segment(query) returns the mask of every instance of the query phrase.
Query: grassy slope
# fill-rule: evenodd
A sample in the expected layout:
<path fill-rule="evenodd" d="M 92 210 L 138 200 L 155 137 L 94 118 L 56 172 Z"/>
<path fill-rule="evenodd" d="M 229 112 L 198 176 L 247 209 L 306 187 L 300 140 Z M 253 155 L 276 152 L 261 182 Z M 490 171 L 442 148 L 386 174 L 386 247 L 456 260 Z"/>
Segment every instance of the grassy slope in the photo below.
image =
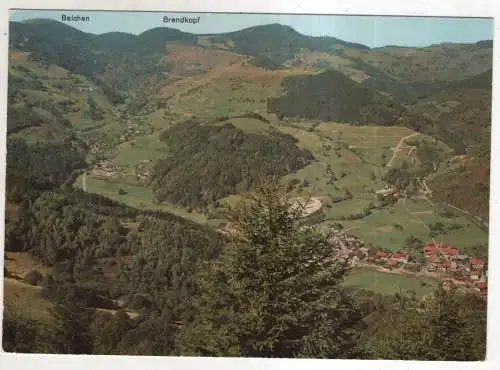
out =
<path fill-rule="evenodd" d="M 375 292 L 383 294 L 390 294 L 399 293 L 402 291 L 412 290 L 416 292 L 417 297 L 422 297 L 427 294 L 430 293 L 435 286 L 435 282 L 431 280 L 412 277 L 380 272 L 373 269 L 363 268 L 357 268 L 351 271 L 344 282 L 345 285 L 350 286 L 354 286 L 374 291 Z M 421 283 L 425 281 L 425 286 Z"/>
<path fill-rule="evenodd" d="M 17 89 L 21 95 L 17 97 L 15 102 L 11 103 L 10 107 L 21 107 L 25 104 L 35 107 L 35 111 L 49 118 L 53 115 L 43 107 L 48 106 L 53 107 L 61 113 L 63 117 L 69 120 L 74 131 L 79 132 L 83 138 L 101 141 L 111 133 L 116 136 L 116 133 L 109 128 L 116 120 L 115 110 L 101 90 L 86 77 L 71 72 L 58 66 L 52 65 L 45 66 L 38 62 L 28 60 L 19 56 L 19 52 L 11 51 L 9 62 L 9 73 L 13 76 L 29 81 L 41 82 L 44 86 L 44 90 L 25 88 Z M 52 125 L 38 127 L 32 127 L 16 132 L 13 136 L 25 139 L 31 142 L 42 140 L 49 141 L 63 139 L 69 135 L 65 129 Z M 89 108 L 87 100 L 90 96 L 103 113 L 103 119 L 98 121 L 91 120 L 88 116 Z M 68 111 L 61 107 L 60 103 L 68 100 L 73 102 Z M 79 91 L 74 85 L 93 87 L 93 91 Z"/>
<path fill-rule="evenodd" d="M 4 315 L 27 318 L 43 322 L 50 322 L 52 319 L 49 309 L 53 306 L 51 302 L 41 297 L 40 295 L 41 287 L 28 285 L 13 279 L 4 278 Z"/>
<path fill-rule="evenodd" d="M 167 212 L 201 223 L 206 223 L 206 217 L 200 213 L 194 212 L 190 212 L 180 207 L 174 205 L 162 204 L 160 205 L 153 203 L 153 193 L 151 189 L 144 186 L 131 184 L 118 181 L 109 180 L 87 177 L 86 183 L 88 192 L 103 195 L 112 199 L 140 209 L 159 210 Z M 81 188 L 83 175 L 77 178 L 75 185 Z M 119 194 L 119 189 L 125 190 L 126 194 Z"/>
<path fill-rule="evenodd" d="M 265 69 L 251 66 L 245 67 L 236 64 L 229 66 L 221 66 L 214 68 L 210 75 L 201 77 L 192 83 L 192 92 L 181 87 L 177 88 L 182 92 L 171 111 L 175 114 L 192 114 L 202 118 L 241 114 L 251 111 L 266 113 L 266 97 L 279 95 L 280 87 L 283 76 L 299 74 L 301 70 L 270 71 Z"/>
<path fill-rule="evenodd" d="M 350 57 L 359 58 L 369 64 L 382 70 L 390 76 L 394 76 L 403 81 L 412 82 L 420 81 L 441 80 L 456 81 L 467 77 L 473 74 L 481 73 L 491 68 L 492 60 L 492 48 L 485 48 L 472 44 L 442 44 L 421 48 L 407 48 L 389 47 L 370 50 L 352 49 L 346 49 L 345 54 Z"/>
<path fill-rule="evenodd" d="M 135 167 L 141 160 L 150 160 L 153 162 L 158 159 L 163 157 L 167 153 L 167 148 L 165 144 L 159 140 L 158 134 L 156 133 L 150 135 L 138 136 L 134 140 L 120 144 L 114 148 L 114 153 L 116 156 L 112 161 L 117 165 L 122 166 L 127 168 L 129 173 L 133 175 Z"/>
<path fill-rule="evenodd" d="M 20 253 L 6 252 L 4 264 L 8 271 L 9 277 L 4 277 L 4 287 L 3 291 L 4 307 L 4 315 L 19 316 L 45 322 L 52 320 L 49 310 L 52 306 L 51 302 L 45 299 L 40 296 L 41 287 L 24 284 L 21 279 L 29 272 L 34 269 L 38 270 L 43 274 L 47 274 L 47 269 L 42 266 L 31 258 L 27 253 Z"/>

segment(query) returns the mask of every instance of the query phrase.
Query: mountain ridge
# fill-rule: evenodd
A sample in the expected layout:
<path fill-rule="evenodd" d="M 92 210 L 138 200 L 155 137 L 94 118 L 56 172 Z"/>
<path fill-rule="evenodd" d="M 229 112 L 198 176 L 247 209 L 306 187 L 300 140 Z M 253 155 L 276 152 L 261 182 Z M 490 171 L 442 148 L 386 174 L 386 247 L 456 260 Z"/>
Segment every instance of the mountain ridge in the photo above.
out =
<path fill-rule="evenodd" d="M 443 42 L 420 46 L 414 45 L 409 46 L 405 45 L 389 44 L 380 46 L 372 47 L 359 42 L 350 41 L 344 40 L 335 36 L 331 35 L 318 36 L 301 33 L 291 26 L 278 23 L 272 23 L 241 28 L 236 30 L 213 33 L 199 33 L 182 31 L 176 28 L 159 26 L 149 28 L 136 34 L 122 31 L 110 31 L 102 33 L 95 33 L 83 31 L 66 23 L 54 19 L 46 18 L 34 18 L 21 21 L 10 21 L 10 24 L 31 24 L 35 25 L 44 24 L 59 24 L 86 34 L 94 36 L 100 36 L 112 33 L 119 33 L 131 36 L 139 36 L 154 29 L 161 29 L 174 30 L 180 33 L 188 34 L 194 36 L 207 36 L 222 37 L 256 30 L 269 28 L 286 30 L 294 34 L 314 39 L 324 39 L 359 48 L 370 50 L 378 50 L 386 48 L 420 49 L 443 44 L 462 45 L 477 45 L 482 47 L 493 48 L 493 40 L 489 39 L 467 42 Z"/>

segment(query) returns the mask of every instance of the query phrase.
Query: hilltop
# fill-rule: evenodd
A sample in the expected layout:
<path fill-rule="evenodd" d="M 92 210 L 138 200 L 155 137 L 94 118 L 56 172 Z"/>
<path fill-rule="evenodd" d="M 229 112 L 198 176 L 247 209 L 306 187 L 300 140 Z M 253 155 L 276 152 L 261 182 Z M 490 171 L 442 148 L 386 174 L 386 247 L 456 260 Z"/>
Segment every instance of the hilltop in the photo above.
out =
<path fill-rule="evenodd" d="M 156 197 L 160 202 L 165 200 L 193 208 L 205 208 L 220 199 L 229 195 L 246 191 L 260 178 L 264 178 L 271 175 L 280 176 L 299 170 L 315 159 L 309 151 L 300 149 L 296 144 L 297 140 L 291 136 L 283 134 L 265 135 L 258 133 L 247 133 L 231 124 L 229 119 L 222 125 L 212 126 L 193 121 L 181 123 L 166 131 L 161 133 L 160 138 L 169 148 L 168 157 L 157 162 L 153 170 L 151 180 Z"/>
<path fill-rule="evenodd" d="M 284 92 L 282 96 L 268 101 L 268 110 L 280 117 L 299 117 L 309 119 L 319 119 L 325 121 L 348 122 L 348 123 L 393 125 L 397 122 L 405 110 L 397 103 L 376 91 L 365 87 L 349 78 L 340 72 L 333 70 L 329 70 L 315 75 L 296 76 L 286 77 L 282 83 Z"/>
<path fill-rule="evenodd" d="M 271 25 L 257 26 L 248 28 L 238 31 L 216 35 L 219 37 L 227 38 L 234 43 L 229 49 L 236 52 L 256 56 L 266 56 L 277 64 L 282 64 L 291 59 L 301 50 L 305 49 L 323 52 L 328 52 L 333 51 L 340 47 L 347 47 L 357 49 L 369 49 L 367 46 L 359 44 L 346 42 L 333 37 L 323 37 L 307 36 L 299 33 L 291 27 L 278 24 L 269 24 Z"/>
<path fill-rule="evenodd" d="M 439 90 L 451 82 L 484 72 L 492 67 L 491 55 L 492 45 L 488 41 L 471 44 L 449 44 L 435 45 L 425 48 L 410 48 L 388 47 L 372 49 L 364 45 L 348 42 L 332 37 L 304 36 L 288 26 L 273 24 L 251 27 L 237 31 L 212 35 L 198 35 L 166 27 L 157 27 L 137 35 L 119 32 L 97 35 L 82 32 L 68 25 L 52 20 L 34 20 L 22 22 L 11 22 L 10 31 L 11 47 L 31 53 L 33 58 L 47 61 L 86 75 L 101 76 L 105 71 L 119 69 L 122 78 L 116 80 L 108 75 L 105 81 L 116 93 L 126 85 L 124 75 L 132 74 L 142 81 L 147 77 L 170 72 L 159 60 L 168 52 L 167 43 L 193 45 L 218 50 L 225 50 L 267 60 L 269 65 L 320 68 L 331 67 L 353 76 L 367 87 L 374 87 L 404 100 L 411 100 Z M 120 58 L 119 53 L 127 53 L 127 61 Z M 451 66 L 447 61 L 451 58 L 455 61 Z M 135 63 L 135 69 L 128 66 Z"/>

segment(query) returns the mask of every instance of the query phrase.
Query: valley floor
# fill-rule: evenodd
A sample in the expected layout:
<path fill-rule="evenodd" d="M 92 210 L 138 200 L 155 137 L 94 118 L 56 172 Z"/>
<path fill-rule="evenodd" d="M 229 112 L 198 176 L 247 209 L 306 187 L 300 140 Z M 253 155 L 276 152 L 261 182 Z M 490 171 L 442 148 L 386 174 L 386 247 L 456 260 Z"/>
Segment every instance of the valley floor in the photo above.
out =
<path fill-rule="evenodd" d="M 426 242 L 432 239 L 430 227 L 438 222 L 453 228 L 433 238 L 461 249 L 480 244 L 487 245 L 488 235 L 478 222 L 459 210 L 452 209 L 456 215 L 443 217 L 443 205 L 436 204 L 429 199 L 430 190 L 424 179 L 422 194 L 408 199 L 402 198 L 395 204 L 379 209 L 374 209 L 366 215 L 352 217 L 360 214 L 377 201 L 375 193 L 386 186 L 381 176 L 387 168 L 395 167 L 413 158 L 415 147 L 409 144 L 409 140 L 421 139 L 426 141 L 426 136 L 402 127 L 366 126 L 353 126 L 348 124 L 311 122 L 289 123 L 278 121 L 275 116 L 269 115 L 270 125 L 263 125 L 262 121 L 247 119 L 240 128 L 254 132 L 276 130 L 294 136 L 298 141 L 298 145 L 311 151 L 315 157 L 315 161 L 296 173 L 283 177 L 284 182 L 293 180 L 300 184 L 295 193 L 297 199 L 309 199 L 304 214 L 318 218 L 319 226 L 326 230 L 339 223 L 372 246 L 397 251 L 403 249 L 407 238 L 411 236 Z M 122 144 L 113 163 L 105 176 L 82 174 L 74 184 L 91 193 L 96 193 L 141 209 L 163 210 L 200 223 L 217 225 L 218 220 L 211 220 L 207 214 L 195 209 L 188 209 L 171 204 L 153 202 L 153 192 L 136 178 L 137 170 L 142 164 L 163 153 L 162 144 L 158 143 L 157 134 L 137 136 L 129 141 L 135 145 Z M 219 201 L 231 204 L 238 200 L 238 196 L 230 196 Z M 352 197 L 339 201 L 333 199 L 344 196 L 345 188 L 350 191 Z"/>

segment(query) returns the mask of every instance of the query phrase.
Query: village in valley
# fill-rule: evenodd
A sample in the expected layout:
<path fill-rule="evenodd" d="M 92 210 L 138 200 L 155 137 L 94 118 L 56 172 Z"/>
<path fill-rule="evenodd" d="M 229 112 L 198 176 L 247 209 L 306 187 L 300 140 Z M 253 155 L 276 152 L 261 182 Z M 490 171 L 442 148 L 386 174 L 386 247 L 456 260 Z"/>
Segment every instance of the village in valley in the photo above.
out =
<path fill-rule="evenodd" d="M 455 288 L 464 292 L 475 292 L 486 299 L 488 288 L 487 266 L 488 262 L 484 256 L 469 255 L 464 251 L 452 244 L 439 240 L 439 235 L 434 235 L 431 231 L 428 240 L 420 240 L 410 235 L 400 247 L 385 248 L 382 244 L 375 245 L 366 241 L 339 223 L 324 230 L 330 235 L 330 241 L 339 248 L 332 257 L 336 260 L 348 263 L 351 268 L 366 269 L 373 269 L 382 273 L 402 275 L 422 279 L 422 284 L 428 279 L 442 282 L 445 289 Z M 382 189 L 375 191 L 378 199 L 403 204 L 410 200 L 423 200 L 434 207 L 434 203 L 430 199 L 432 192 L 429 188 L 425 179 L 418 179 L 418 187 L 412 191 L 388 184 Z M 304 217 L 308 217 L 322 209 L 322 204 L 317 198 L 313 197 L 305 204 L 301 204 L 304 208 Z M 487 228 L 487 222 L 480 217 L 473 217 L 476 223 Z"/>
<path fill-rule="evenodd" d="M 403 249 L 395 252 L 380 248 L 369 247 L 359 238 L 342 230 L 334 229 L 330 239 L 342 247 L 337 252 L 336 259 L 343 261 L 348 261 L 352 267 L 372 267 L 382 272 L 406 275 L 413 275 L 417 277 L 426 277 L 441 280 L 446 288 L 456 288 L 476 291 L 486 298 L 487 292 L 487 263 L 484 258 L 466 255 L 454 246 L 431 240 L 423 247 L 421 256 L 415 257 L 415 253 L 410 250 Z"/>
<path fill-rule="evenodd" d="M 466 291 L 475 291 L 485 298 L 487 295 L 487 261 L 481 256 L 469 256 L 455 246 L 447 244 L 433 238 L 426 243 L 419 241 L 414 245 L 406 245 L 396 252 L 377 246 L 370 245 L 357 236 L 340 227 L 331 229 L 331 240 L 334 245 L 340 246 L 334 257 L 338 261 L 348 262 L 351 267 L 372 268 L 380 272 L 426 278 L 442 281 L 445 288 L 456 288 Z M 388 184 L 382 189 L 375 192 L 379 199 L 393 198 L 397 201 L 404 201 L 415 196 L 425 199 L 432 194 L 424 179 L 417 191 L 420 195 L 406 193 L 407 191 Z M 102 160 L 89 173 L 93 177 L 101 178 L 126 175 L 126 169 L 107 160 Z M 151 174 L 151 160 L 142 160 L 134 167 L 134 174 L 138 182 L 147 182 Z M 302 217 L 307 217 L 320 211 L 324 205 L 318 198 L 312 197 L 306 202 L 296 199 L 304 209 Z M 231 231 L 227 223 L 225 229 L 221 232 Z"/>

